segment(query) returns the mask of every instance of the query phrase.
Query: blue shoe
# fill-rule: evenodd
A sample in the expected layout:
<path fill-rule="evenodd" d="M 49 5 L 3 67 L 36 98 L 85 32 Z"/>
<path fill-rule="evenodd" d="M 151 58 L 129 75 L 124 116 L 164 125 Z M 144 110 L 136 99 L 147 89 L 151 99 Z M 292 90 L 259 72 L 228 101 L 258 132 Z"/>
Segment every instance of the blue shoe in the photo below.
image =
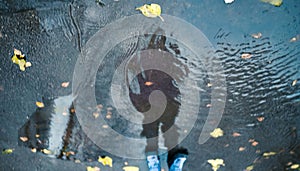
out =
<path fill-rule="evenodd" d="M 187 156 L 183 154 L 178 154 L 180 155 L 177 155 L 173 162 L 173 163 L 170 168 L 169 171 L 182 171 L 182 169 L 183 165 L 187 158 Z"/>
<path fill-rule="evenodd" d="M 161 171 L 161 168 L 159 158 L 157 155 L 148 155 L 146 159 L 147 160 L 147 164 L 149 169 L 149 171 Z"/>

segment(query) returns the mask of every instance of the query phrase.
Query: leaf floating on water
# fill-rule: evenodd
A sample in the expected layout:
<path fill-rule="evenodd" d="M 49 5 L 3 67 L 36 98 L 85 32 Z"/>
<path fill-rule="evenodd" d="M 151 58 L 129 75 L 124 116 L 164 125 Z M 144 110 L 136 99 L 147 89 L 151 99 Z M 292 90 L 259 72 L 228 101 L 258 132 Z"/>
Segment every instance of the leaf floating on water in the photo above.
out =
<path fill-rule="evenodd" d="M 41 151 L 45 154 L 49 155 L 53 153 L 49 150 L 47 149 L 42 149 Z"/>
<path fill-rule="evenodd" d="M 217 129 L 213 129 L 215 130 L 209 134 L 214 138 L 217 138 L 223 136 L 224 133 L 222 129 L 220 128 L 215 128 Z"/>
<path fill-rule="evenodd" d="M 283 2 L 283 0 L 260 0 L 263 2 L 271 4 L 277 7 L 281 6 Z"/>
<path fill-rule="evenodd" d="M 36 153 L 37 149 L 36 148 L 32 148 L 31 151 L 34 153 Z"/>
<path fill-rule="evenodd" d="M 69 82 L 64 82 L 60 85 L 65 88 L 69 86 Z"/>
<path fill-rule="evenodd" d="M 153 82 L 148 81 L 144 83 L 146 86 L 150 86 L 154 84 Z"/>
<path fill-rule="evenodd" d="M 27 67 L 30 67 L 31 65 L 31 63 L 30 62 L 26 62 L 26 59 L 24 54 L 22 54 L 22 52 L 20 50 L 16 49 L 14 49 L 14 53 L 11 59 L 12 59 L 12 62 L 18 65 L 19 65 L 19 67 L 21 71 L 25 71 L 26 66 Z"/>
<path fill-rule="evenodd" d="M 126 166 L 122 168 L 124 169 L 122 170 L 127 171 L 139 171 L 139 168 L 134 166 Z"/>
<path fill-rule="evenodd" d="M 258 39 L 262 37 L 262 33 L 258 32 L 260 33 L 255 33 L 251 34 L 252 37 L 256 39 Z"/>
<path fill-rule="evenodd" d="M 225 0 L 223 1 L 227 4 L 233 3 L 235 1 L 233 0 Z"/>
<path fill-rule="evenodd" d="M 223 159 L 210 159 L 206 161 L 210 164 L 211 164 L 212 168 L 213 171 L 217 171 L 220 167 L 221 166 L 225 166 L 224 161 Z"/>
<path fill-rule="evenodd" d="M 262 122 L 264 119 L 264 117 L 262 116 L 255 118 L 260 122 Z"/>
<path fill-rule="evenodd" d="M 295 86 L 297 84 L 297 80 L 295 80 L 292 82 L 292 86 Z"/>
<path fill-rule="evenodd" d="M 251 171 L 255 168 L 253 167 L 255 166 L 251 165 L 247 167 L 245 171 Z"/>
<path fill-rule="evenodd" d="M 87 166 L 87 171 L 100 171 L 100 168 L 95 166 L 96 167 Z"/>
<path fill-rule="evenodd" d="M 234 137 L 238 137 L 242 135 L 241 134 L 237 132 L 235 132 L 231 135 Z"/>
<path fill-rule="evenodd" d="M 44 107 L 44 103 L 42 102 L 37 101 L 36 104 L 37 107 L 42 108 Z"/>
<path fill-rule="evenodd" d="M 263 157 L 267 157 L 272 156 L 276 154 L 276 152 L 265 152 L 264 154 L 263 152 Z"/>
<path fill-rule="evenodd" d="M 2 154 L 10 154 L 15 150 L 13 149 L 4 149 L 2 152 Z"/>
<path fill-rule="evenodd" d="M 112 158 L 111 158 L 107 156 L 103 157 L 99 157 L 98 159 L 98 162 L 102 163 L 105 167 L 107 165 L 111 167 L 112 167 L 112 162 L 113 162 Z"/>
<path fill-rule="evenodd" d="M 241 56 L 242 59 L 248 59 L 252 57 L 252 54 L 248 53 L 243 53 Z"/>
<path fill-rule="evenodd" d="M 161 9 L 160 5 L 156 4 L 149 4 L 151 5 L 146 4 L 140 7 L 136 8 L 136 10 L 140 10 L 144 16 L 148 17 L 153 18 L 159 17 L 163 22 L 164 20 L 161 16 Z"/>
<path fill-rule="evenodd" d="M 20 137 L 20 140 L 24 142 L 28 141 L 28 137 Z"/>
<path fill-rule="evenodd" d="M 300 164 L 294 164 L 289 167 L 292 169 L 298 169 L 300 166 Z"/>

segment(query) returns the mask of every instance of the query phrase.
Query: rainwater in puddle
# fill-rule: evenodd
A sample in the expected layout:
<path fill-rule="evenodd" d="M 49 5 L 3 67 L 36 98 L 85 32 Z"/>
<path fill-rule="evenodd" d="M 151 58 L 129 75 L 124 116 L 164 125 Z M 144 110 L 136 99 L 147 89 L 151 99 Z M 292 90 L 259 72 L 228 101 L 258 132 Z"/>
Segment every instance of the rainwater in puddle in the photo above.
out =
<path fill-rule="evenodd" d="M 169 37 L 165 37 L 166 42 L 162 42 L 163 36 L 153 35 L 128 39 L 112 49 L 106 56 L 97 73 L 95 88 L 95 92 L 98 108 L 93 117 L 103 117 L 109 126 L 119 133 L 129 137 L 141 138 L 143 127 L 139 124 L 132 122 L 120 114 L 114 106 L 110 88 L 113 83 L 113 75 L 124 60 L 129 60 L 136 50 L 143 50 L 149 48 L 155 49 L 159 48 L 172 54 L 174 59 L 178 61 L 182 70 L 188 69 L 190 78 L 197 81 L 197 89 L 199 93 L 200 101 L 196 102 L 192 101 L 187 103 L 195 103 L 200 105 L 194 125 L 190 133 L 185 136 L 185 127 L 191 118 L 187 118 L 182 115 L 178 115 L 175 123 L 181 126 L 178 131 L 181 138 L 180 146 L 187 148 L 190 153 L 185 168 L 192 170 L 210 170 L 207 160 L 213 158 L 224 158 L 226 163 L 226 170 L 241 170 L 250 165 L 254 165 L 257 170 L 284 170 L 289 167 L 287 162 L 299 163 L 300 157 L 299 133 L 300 111 L 299 99 L 300 93 L 300 83 L 293 80 L 300 80 L 299 42 L 292 43 L 288 40 L 279 40 L 263 35 L 260 39 L 253 38 L 250 34 L 245 36 L 238 41 L 231 41 L 232 35 L 226 30 L 220 29 L 213 38 L 215 43 L 215 51 L 211 55 L 217 58 L 222 64 L 226 80 L 227 94 L 225 104 L 225 110 L 219 127 L 224 130 L 225 135 L 218 139 L 209 139 L 205 144 L 199 145 L 198 140 L 209 112 L 211 100 L 211 89 L 208 85 L 210 73 L 207 69 L 188 48 Z M 73 110 L 72 103 L 73 98 L 69 95 L 53 99 L 45 100 L 45 108 L 38 109 L 29 117 L 27 122 L 19 129 L 19 137 L 28 137 L 28 141 L 24 142 L 19 139 L 19 144 L 39 150 L 48 149 L 52 152 L 50 156 L 62 159 L 88 161 L 97 159 L 99 155 L 111 155 L 93 143 L 82 130 Z M 91 5 L 86 7 L 86 11 L 76 8 L 82 4 L 75 4 L 59 2 L 49 5 L 40 2 L 37 12 L 41 29 L 51 37 L 59 30 L 67 41 L 80 52 L 89 38 L 101 27 L 105 25 L 94 18 L 99 12 Z M 278 154 L 268 158 L 263 157 L 263 153 L 273 151 Z M 159 147 L 165 150 L 164 138 L 159 136 Z M 240 58 L 244 54 L 250 54 L 251 58 L 247 59 Z M 142 122 L 143 116 L 137 114 L 137 122 Z M 121 85 L 122 90 L 134 84 L 129 82 L 128 85 Z M 143 152 L 146 145 L 146 139 L 145 144 L 136 151 Z M 117 16 L 108 16 L 105 21 L 112 19 Z M 240 133 L 240 137 L 234 137 L 232 133 Z M 151 38 L 157 38 L 151 45 Z M 239 151 L 240 146 L 246 149 L 243 151 Z M 169 65 L 179 65 L 174 62 Z M 254 146 L 253 141 L 259 144 Z M 128 115 L 133 111 L 129 109 Z"/>

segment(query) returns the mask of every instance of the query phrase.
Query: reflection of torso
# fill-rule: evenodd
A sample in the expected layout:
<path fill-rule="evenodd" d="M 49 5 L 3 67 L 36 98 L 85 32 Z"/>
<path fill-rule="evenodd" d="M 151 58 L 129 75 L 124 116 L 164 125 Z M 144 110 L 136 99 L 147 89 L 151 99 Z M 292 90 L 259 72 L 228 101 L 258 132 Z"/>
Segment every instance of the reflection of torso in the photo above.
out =
<path fill-rule="evenodd" d="M 149 95 L 155 90 L 159 90 L 163 92 L 167 99 L 168 104 L 167 105 L 167 109 L 169 105 L 174 105 L 179 106 L 180 104 L 178 100 L 180 96 L 180 92 L 178 88 L 174 85 L 175 81 L 168 75 L 167 74 L 157 70 L 148 70 L 136 76 L 135 81 L 132 82 L 132 84 L 137 84 L 139 85 L 134 85 L 134 87 L 139 87 L 139 92 L 135 92 L 135 93 L 130 90 L 130 98 L 133 104 L 137 110 L 141 112 L 145 112 L 149 110 L 150 108 L 149 99 Z M 146 84 L 151 82 L 151 85 Z"/>

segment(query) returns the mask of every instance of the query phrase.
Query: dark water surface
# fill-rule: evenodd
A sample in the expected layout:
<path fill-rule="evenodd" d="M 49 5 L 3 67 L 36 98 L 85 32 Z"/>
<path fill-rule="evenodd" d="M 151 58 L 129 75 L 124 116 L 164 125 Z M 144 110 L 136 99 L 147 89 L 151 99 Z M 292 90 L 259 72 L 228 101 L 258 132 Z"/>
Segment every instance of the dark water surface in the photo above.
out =
<path fill-rule="evenodd" d="M 104 170 L 122 170 L 125 161 L 137 166 L 143 171 L 146 165 L 145 160 L 134 160 L 111 155 L 94 144 L 83 132 L 72 108 L 72 80 L 75 64 L 80 53 L 89 39 L 100 29 L 118 19 L 138 13 L 135 7 L 154 2 L 160 4 L 164 13 L 182 18 L 195 26 L 204 33 L 215 49 L 211 56 L 217 57 L 223 67 L 226 80 L 227 93 L 223 117 L 218 127 L 222 128 L 225 134 L 217 139 L 209 139 L 206 143 L 199 145 L 198 139 L 210 109 L 206 106 L 211 102 L 211 90 L 207 85 L 211 74 L 202 63 L 193 56 L 184 45 L 168 36 L 165 41 L 157 40 L 150 44 L 152 35 L 145 35 L 144 37 L 128 39 L 112 49 L 106 56 L 96 74 L 95 91 L 97 104 L 101 104 L 98 111 L 101 117 L 105 117 L 110 112 L 112 117 L 106 120 L 108 125 L 118 132 L 130 137 L 139 137 L 143 128 L 138 124 L 130 122 L 118 113 L 113 104 L 110 89 L 113 75 L 122 61 L 130 57 L 136 49 L 142 49 L 163 47 L 188 68 L 192 79 L 197 80 L 197 90 L 199 90 L 200 102 L 190 102 L 200 105 L 195 124 L 188 135 L 184 135 L 184 127 L 178 131 L 181 137 L 187 136 L 180 142 L 180 146 L 186 147 L 190 153 L 183 170 L 211 170 L 211 166 L 207 163 L 207 159 L 222 158 L 226 164 L 218 170 L 241 171 L 250 165 L 254 165 L 254 170 L 265 171 L 272 170 L 276 171 L 289 170 L 289 162 L 300 164 L 300 55 L 300 41 L 290 42 L 291 38 L 300 34 L 300 4 L 298 0 L 287 0 L 279 7 L 251 0 L 237 1 L 227 6 L 222 0 L 216 1 L 141 1 L 134 0 L 124 1 L 104 1 L 106 6 L 102 7 L 92 0 L 80 1 L 37 1 L 33 0 L 21 1 L 0 1 L 0 74 L 0 150 L 14 148 L 14 153 L 7 155 L 0 155 L 0 170 L 86 170 L 86 166 L 97 166 Z M 13 48 L 20 49 L 33 65 L 22 72 L 11 62 Z M 102 155 L 112 156 L 114 163 L 114 168 L 104 167 L 96 160 Z M 41 153 L 32 153 L 28 147 L 37 149 L 50 148 L 55 155 L 45 155 Z M 180 114 L 178 124 L 183 126 L 190 122 Z M 35 101 L 43 101 L 46 106 L 42 109 L 36 109 Z M 254 39 L 250 34 L 262 32 L 262 38 Z M 31 139 L 25 143 L 19 140 L 19 136 L 27 136 Z M 272 151 L 277 154 L 266 159 L 263 154 Z M 252 57 L 248 59 L 240 58 L 243 53 L 251 53 Z M 61 82 L 70 82 L 70 86 L 66 88 L 61 87 Z M 128 143 L 128 150 L 143 151 L 143 146 L 139 149 L 131 149 Z M 66 151 L 75 151 L 75 155 L 66 155 Z M 255 146 L 251 145 L 251 139 L 259 143 Z M 231 136 L 235 132 L 241 133 L 239 137 Z M 82 163 L 73 163 L 78 158 Z M 61 116 L 61 112 L 67 112 L 66 116 Z M 244 147 L 245 151 L 239 151 L 239 147 Z M 261 123 L 257 118 L 265 118 Z M 293 80 L 299 81 L 293 86 Z M 37 138 L 35 134 L 42 134 Z M 159 142 L 160 148 L 164 144 Z"/>

